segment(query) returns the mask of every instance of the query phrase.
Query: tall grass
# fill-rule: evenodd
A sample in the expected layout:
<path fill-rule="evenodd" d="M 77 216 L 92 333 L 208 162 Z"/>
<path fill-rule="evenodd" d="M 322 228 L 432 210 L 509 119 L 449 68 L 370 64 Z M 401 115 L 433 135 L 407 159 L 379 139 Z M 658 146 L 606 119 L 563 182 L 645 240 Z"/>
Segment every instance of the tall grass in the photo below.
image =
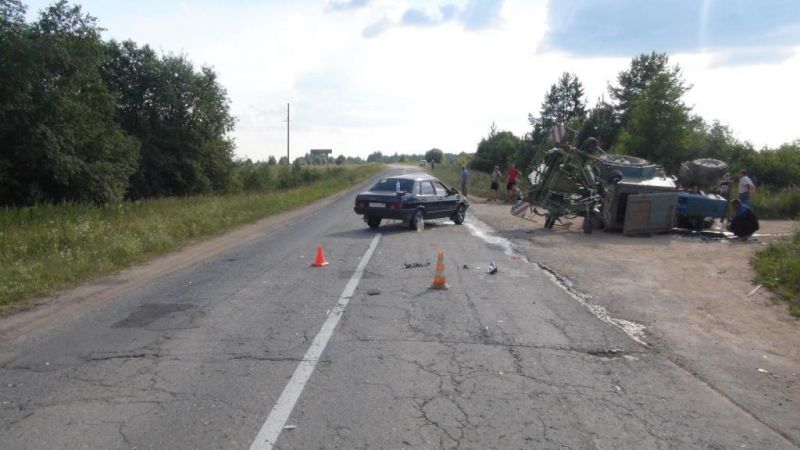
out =
<path fill-rule="evenodd" d="M 44 295 L 99 275 L 110 273 L 177 248 L 194 239 L 210 236 L 249 222 L 303 205 L 360 182 L 381 170 L 379 165 L 312 169 L 314 180 L 293 189 L 183 198 L 170 198 L 137 202 L 128 202 L 102 207 L 80 204 L 64 206 L 45 205 L 28 208 L 0 210 L 0 308 L 23 302 L 33 296 Z M 284 181 L 293 175 L 283 174 Z"/>
<path fill-rule="evenodd" d="M 751 202 L 759 218 L 768 219 L 795 219 L 800 218 L 800 188 L 796 187 L 790 189 L 780 190 L 758 189 L 754 195 Z"/>
<path fill-rule="evenodd" d="M 469 175 L 468 194 L 470 197 L 474 196 L 488 198 L 490 194 L 491 179 L 489 174 L 475 170 L 469 168 Z M 459 165 L 453 164 L 448 165 L 440 164 L 433 169 L 428 168 L 427 170 L 446 184 L 460 190 L 461 186 L 460 178 L 462 169 Z M 505 192 L 505 183 L 502 181 L 498 194 L 498 198 L 504 198 Z"/>
<path fill-rule="evenodd" d="M 754 257 L 753 264 L 760 282 L 772 289 L 777 295 L 789 302 L 791 314 L 800 318 L 800 229 L 798 229 L 792 238 L 772 242 L 766 249 L 760 252 Z"/>

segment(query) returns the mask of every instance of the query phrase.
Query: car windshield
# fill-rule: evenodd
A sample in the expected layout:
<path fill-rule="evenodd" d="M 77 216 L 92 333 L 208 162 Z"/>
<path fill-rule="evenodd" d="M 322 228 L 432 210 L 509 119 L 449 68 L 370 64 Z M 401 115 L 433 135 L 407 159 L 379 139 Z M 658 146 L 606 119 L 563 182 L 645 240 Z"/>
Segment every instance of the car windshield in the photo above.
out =
<path fill-rule="evenodd" d="M 388 179 L 382 179 L 377 183 L 369 190 L 374 191 L 398 191 L 397 184 L 399 181 L 399 191 L 409 192 L 413 192 L 414 180 L 408 179 L 386 178 Z"/>

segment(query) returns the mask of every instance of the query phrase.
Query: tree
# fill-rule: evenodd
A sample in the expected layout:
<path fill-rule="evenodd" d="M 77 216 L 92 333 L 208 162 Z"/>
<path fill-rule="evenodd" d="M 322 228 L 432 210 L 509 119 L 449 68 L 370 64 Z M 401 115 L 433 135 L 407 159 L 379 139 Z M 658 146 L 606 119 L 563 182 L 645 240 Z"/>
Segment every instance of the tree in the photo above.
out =
<path fill-rule="evenodd" d="M 443 151 L 437 148 L 433 148 L 425 153 L 424 159 L 427 161 L 434 161 L 438 164 L 441 164 L 444 158 L 444 154 Z"/>
<path fill-rule="evenodd" d="M 646 92 L 651 82 L 659 75 L 664 75 L 673 80 L 677 87 L 685 92 L 690 89 L 682 81 L 682 75 L 679 66 L 670 66 L 668 57 L 666 53 L 653 53 L 649 55 L 642 54 L 632 60 L 629 69 L 618 74 L 618 86 L 609 86 L 609 91 L 612 98 L 616 103 L 616 108 L 621 124 L 626 125 L 632 112 L 633 104 L 637 98 Z"/>
<path fill-rule="evenodd" d="M 272 166 L 277 164 L 277 162 L 276 158 L 272 155 L 270 155 L 268 159 L 267 164 Z"/>
<path fill-rule="evenodd" d="M 80 6 L 70 6 L 62 0 L 42 11 L 37 21 L 27 26 L 20 15 L 24 10 L 18 1 L 3 0 L 0 4 L 0 68 L 0 146 L 3 150 L 0 160 L 0 205 L 25 205 L 41 202 L 86 201 L 100 203 L 114 202 L 122 199 L 128 185 L 128 179 L 137 167 L 138 143 L 124 133 L 114 121 L 115 99 L 100 76 L 99 65 L 103 50 L 95 18 L 82 12 Z"/>
<path fill-rule="evenodd" d="M 681 98 L 686 91 L 681 81 L 668 72 L 656 74 L 648 84 L 645 90 L 635 98 L 630 106 L 630 116 L 620 135 L 617 148 L 622 153 L 638 156 L 663 165 L 670 172 L 677 172 L 681 162 L 691 158 L 688 145 L 689 131 L 689 108 L 684 105 Z"/>
<path fill-rule="evenodd" d="M 584 93 L 582 84 L 576 75 L 564 72 L 556 84 L 551 85 L 550 90 L 545 94 L 545 98 L 541 106 L 538 119 L 529 114 L 529 122 L 534 129 L 533 136 L 535 143 L 539 144 L 545 141 L 556 124 L 561 123 L 576 126 L 578 122 L 582 121 L 586 114 L 586 103 L 583 97 Z"/>
<path fill-rule="evenodd" d="M 366 161 L 369 162 L 382 162 L 383 160 L 383 156 L 382 152 L 378 151 L 372 153 L 368 156 Z"/>
<path fill-rule="evenodd" d="M 482 139 L 478 146 L 476 153 L 469 166 L 477 171 L 492 172 L 494 165 L 499 165 L 504 168 L 519 153 L 522 148 L 522 141 L 512 133 L 507 131 L 496 132 L 493 128 L 487 137 Z"/>
<path fill-rule="evenodd" d="M 346 161 L 346 157 L 343 155 L 339 155 L 335 160 L 335 164 L 337 165 L 341 165 L 345 163 Z"/>
<path fill-rule="evenodd" d="M 141 143 L 141 164 L 131 180 L 130 196 L 136 198 L 169 195 L 188 195 L 227 189 L 233 179 L 233 141 L 228 137 L 234 126 L 234 120 L 229 111 L 229 101 L 226 91 L 218 84 L 216 72 L 204 66 L 198 72 L 184 56 L 159 57 L 148 46 L 140 47 L 129 41 L 119 43 L 112 41 L 106 45 L 106 55 L 103 71 L 104 80 L 118 96 L 116 119 L 128 133 L 138 138 Z"/>
<path fill-rule="evenodd" d="M 607 150 L 611 148 L 615 143 L 620 128 L 620 124 L 613 105 L 600 100 L 596 106 L 590 110 L 587 117 L 582 123 L 578 131 L 577 140 L 579 144 L 583 143 L 587 138 L 592 137 L 596 138 L 600 147 Z"/>

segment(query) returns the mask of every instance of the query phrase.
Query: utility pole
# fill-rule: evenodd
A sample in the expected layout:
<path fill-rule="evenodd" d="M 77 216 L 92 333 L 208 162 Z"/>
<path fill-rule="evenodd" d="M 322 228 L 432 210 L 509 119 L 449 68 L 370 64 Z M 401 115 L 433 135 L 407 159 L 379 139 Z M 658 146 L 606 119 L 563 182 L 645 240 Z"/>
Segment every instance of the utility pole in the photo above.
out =
<path fill-rule="evenodd" d="M 287 103 L 287 164 L 291 165 L 290 152 L 290 105 L 291 104 Z"/>

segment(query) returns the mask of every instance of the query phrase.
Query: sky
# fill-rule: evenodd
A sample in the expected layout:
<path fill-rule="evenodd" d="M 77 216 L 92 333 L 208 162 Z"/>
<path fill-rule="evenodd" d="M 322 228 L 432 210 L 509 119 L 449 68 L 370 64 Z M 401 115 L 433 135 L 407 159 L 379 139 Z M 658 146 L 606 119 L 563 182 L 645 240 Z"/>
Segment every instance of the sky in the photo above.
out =
<path fill-rule="evenodd" d="M 573 72 L 582 81 L 590 107 L 607 94 L 607 87 L 637 54 L 666 51 L 692 87 L 683 100 L 708 122 L 717 120 L 733 129 L 735 136 L 761 149 L 800 139 L 797 113 L 800 97 L 800 0 L 290 0 L 139 0 L 131 3 L 112 0 L 77 0 L 84 10 L 97 18 L 106 39 L 131 40 L 166 54 L 184 54 L 198 66 L 212 66 L 228 93 L 237 123 L 234 135 L 237 157 L 259 160 L 286 155 L 286 108 L 290 103 L 291 129 L 290 149 L 292 160 L 314 148 L 333 148 L 333 154 L 364 157 L 373 152 L 423 153 L 434 147 L 449 153 L 473 152 L 492 126 L 521 135 L 529 131 L 528 113 L 537 114 L 547 90 L 563 72 Z M 29 16 L 53 2 L 28 0 Z"/>

